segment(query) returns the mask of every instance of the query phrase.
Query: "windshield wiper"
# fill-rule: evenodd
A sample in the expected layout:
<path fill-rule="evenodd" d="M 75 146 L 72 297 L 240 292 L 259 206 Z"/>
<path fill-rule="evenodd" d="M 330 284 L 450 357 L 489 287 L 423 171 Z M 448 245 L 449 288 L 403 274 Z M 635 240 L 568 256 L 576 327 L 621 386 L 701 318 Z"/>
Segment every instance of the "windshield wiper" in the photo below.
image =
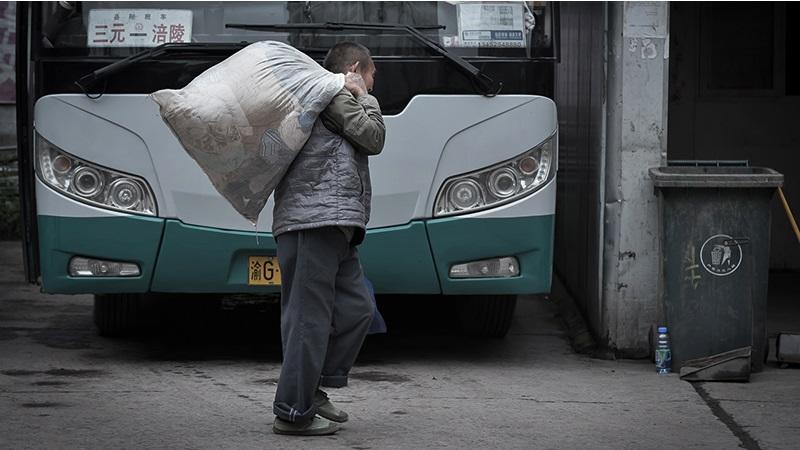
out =
<path fill-rule="evenodd" d="M 158 46 L 143 50 L 135 54 L 95 70 L 77 80 L 75 83 L 88 97 L 88 89 L 97 82 L 123 70 L 143 60 L 152 58 L 171 53 L 200 53 L 204 54 L 216 52 L 229 52 L 232 50 L 238 50 L 250 44 L 250 42 L 228 43 L 204 43 L 188 42 L 186 43 L 166 43 Z"/>
<path fill-rule="evenodd" d="M 290 24 L 226 24 L 226 28 L 264 31 L 321 30 L 319 29 L 340 30 L 385 31 L 389 30 L 402 31 L 429 49 L 452 62 L 473 81 L 477 90 L 483 95 L 494 96 L 502 89 L 502 82 L 495 83 L 493 79 L 484 74 L 476 67 L 462 58 L 449 52 L 443 47 L 423 34 L 419 30 L 445 29 L 443 25 L 435 25 L 414 27 L 397 24 L 363 23 L 345 23 L 329 22 L 324 23 Z M 199 53 L 228 52 L 246 47 L 250 42 L 244 41 L 237 43 L 167 43 L 151 48 L 143 50 L 135 54 L 95 70 L 80 78 L 75 83 L 85 95 L 90 96 L 88 91 L 94 84 L 143 60 L 154 58 L 169 53 Z"/>
<path fill-rule="evenodd" d="M 502 82 L 496 82 L 473 65 L 459 56 L 452 53 L 435 41 L 429 38 L 419 31 L 429 29 L 445 29 L 443 25 L 424 26 L 414 27 L 400 24 L 328 22 L 324 23 L 286 24 L 226 24 L 225 28 L 230 28 L 257 31 L 292 31 L 315 30 L 329 30 L 336 31 L 349 30 L 372 31 L 401 31 L 435 53 L 445 58 L 454 64 L 472 80 L 479 93 L 486 96 L 494 96 L 499 93 L 502 88 Z"/>

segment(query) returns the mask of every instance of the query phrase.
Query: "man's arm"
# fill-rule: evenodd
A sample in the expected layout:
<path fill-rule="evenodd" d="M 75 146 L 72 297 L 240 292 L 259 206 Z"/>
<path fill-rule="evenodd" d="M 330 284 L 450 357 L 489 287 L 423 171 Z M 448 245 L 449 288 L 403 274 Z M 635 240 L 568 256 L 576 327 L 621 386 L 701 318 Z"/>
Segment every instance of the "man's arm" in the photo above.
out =
<path fill-rule="evenodd" d="M 377 98 L 365 93 L 356 98 L 344 87 L 334 98 L 325 110 L 321 113 L 320 117 L 326 128 L 344 137 L 356 150 L 369 155 L 376 155 L 382 152 L 385 138 L 385 128 Z"/>

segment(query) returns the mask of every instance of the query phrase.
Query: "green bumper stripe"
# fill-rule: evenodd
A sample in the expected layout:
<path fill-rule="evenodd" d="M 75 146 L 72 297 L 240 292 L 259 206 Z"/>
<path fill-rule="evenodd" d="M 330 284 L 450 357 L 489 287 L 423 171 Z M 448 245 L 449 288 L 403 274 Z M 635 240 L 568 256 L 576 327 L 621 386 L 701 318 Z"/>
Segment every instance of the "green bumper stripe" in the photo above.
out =
<path fill-rule="evenodd" d="M 375 229 L 368 232 L 364 242 L 359 249 L 360 258 L 366 275 L 373 284 L 377 293 L 428 294 L 435 294 L 441 292 L 426 233 L 425 226 L 422 222 L 413 222 L 403 226 Z"/>
<path fill-rule="evenodd" d="M 49 293 L 112 293 L 121 292 L 132 293 L 148 291 L 164 223 L 163 219 L 135 216 L 75 218 L 40 215 L 38 219 L 40 258 L 43 291 Z M 74 256 L 82 256 L 120 261 L 133 262 L 139 265 L 142 276 L 134 277 L 84 278 L 74 278 L 69 275 L 68 269 L 69 261 Z"/>
<path fill-rule="evenodd" d="M 428 233 L 442 288 L 443 294 L 521 294 L 549 292 L 551 284 L 553 252 L 554 215 L 508 218 L 448 218 L 428 221 L 427 225 Z M 519 261 L 521 275 L 511 278 L 462 279 L 450 279 L 449 270 L 452 264 L 504 256 L 516 256 Z"/>
<path fill-rule="evenodd" d="M 281 289 L 277 286 L 249 286 L 247 275 L 248 256 L 276 256 L 276 245 L 271 233 L 259 233 L 234 231 L 188 225 L 176 220 L 167 220 L 162 247 L 158 258 L 158 262 L 151 289 L 155 292 L 210 293 L 278 293 Z"/>
<path fill-rule="evenodd" d="M 247 286 L 247 262 L 250 255 L 276 255 L 276 245 L 271 233 L 258 234 L 258 242 L 254 233 L 224 230 L 183 224 L 179 221 L 136 216 L 86 218 L 39 216 L 39 233 L 43 291 L 51 293 L 128 293 L 143 292 L 226 293 L 278 293 L 279 287 Z M 502 294 L 541 293 L 550 291 L 554 216 L 535 217 L 474 219 L 450 218 L 370 230 L 360 250 L 362 264 L 377 293 L 434 294 Z M 519 278 L 450 280 L 448 274 L 451 264 L 500 256 L 517 256 L 521 271 Z M 142 276 L 126 278 L 73 278 L 68 275 L 68 262 L 75 255 L 138 263 L 142 271 Z"/>
<path fill-rule="evenodd" d="M 258 245 L 254 233 L 223 230 L 189 225 L 173 220 L 168 220 L 152 286 L 154 292 L 223 292 L 278 293 L 280 287 L 247 286 L 247 260 L 250 255 L 276 255 L 276 245 L 271 233 L 258 234 Z M 413 223 L 405 226 L 371 230 L 359 251 L 365 271 L 378 293 L 440 293 L 435 267 L 431 258 L 424 225 L 420 223 Z"/>

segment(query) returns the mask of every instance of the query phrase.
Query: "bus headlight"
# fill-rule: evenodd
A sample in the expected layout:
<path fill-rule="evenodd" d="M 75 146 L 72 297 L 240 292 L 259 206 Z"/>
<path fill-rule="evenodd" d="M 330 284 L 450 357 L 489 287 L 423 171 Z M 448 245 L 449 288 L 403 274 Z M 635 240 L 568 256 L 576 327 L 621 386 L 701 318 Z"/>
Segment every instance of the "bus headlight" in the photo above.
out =
<path fill-rule="evenodd" d="M 112 183 L 109 189 L 109 200 L 112 205 L 120 209 L 127 210 L 135 210 L 141 203 L 143 195 L 142 196 L 142 191 L 138 184 L 129 179 L 121 178 L 123 179 L 118 179 Z"/>
<path fill-rule="evenodd" d="M 85 198 L 90 198 L 94 197 L 103 190 L 103 177 L 98 170 L 87 166 L 81 166 L 74 173 L 71 185 L 75 193 Z"/>
<path fill-rule="evenodd" d="M 80 201 L 102 207 L 121 211 L 151 215 L 157 215 L 155 197 L 146 181 L 138 177 L 122 173 L 93 164 L 71 155 L 44 139 L 37 132 L 35 146 L 39 175 L 45 183 L 64 194 Z"/>
<path fill-rule="evenodd" d="M 479 185 L 472 180 L 462 180 L 454 183 L 448 192 L 449 202 L 456 208 L 460 210 L 473 208 L 479 206 L 482 202 L 482 191 Z"/>
<path fill-rule="evenodd" d="M 519 175 L 513 168 L 503 167 L 492 172 L 489 178 L 488 187 L 490 191 L 495 197 L 503 199 L 507 198 L 515 194 L 519 187 L 518 181 Z"/>
<path fill-rule="evenodd" d="M 504 204 L 532 193 L 545 184 L 551 177 L 551 165 L 555 153 L 554 144 L 555 134 L 538 146 L 508 161 L 477 171 L 453 177 L 445 181 L 437 197 L 435 205 L 434 216 L 442 216 L 475 211 Z"/>

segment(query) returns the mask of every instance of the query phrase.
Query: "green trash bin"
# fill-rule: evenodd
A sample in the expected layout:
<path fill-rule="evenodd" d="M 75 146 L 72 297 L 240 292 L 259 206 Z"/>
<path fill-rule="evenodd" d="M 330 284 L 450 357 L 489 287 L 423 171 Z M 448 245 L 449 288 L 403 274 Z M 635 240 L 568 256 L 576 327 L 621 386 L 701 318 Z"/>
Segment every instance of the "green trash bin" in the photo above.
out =
<path fill-rule="evenodd" d="M 767 349 L 766 316 L 770 238 L 770 203 L 777 188 L 783 184 L 783 175 L 771 169 L 755 167 L 686 167 L 669 166 L 649 169 L 659 198 L 661 231 L 661 284 L 664 316 L 671 336 L 673 367 L 676 371 L 688 360 L 717 354 L 752 345 L 752 371 L 762 371 Z"/>

